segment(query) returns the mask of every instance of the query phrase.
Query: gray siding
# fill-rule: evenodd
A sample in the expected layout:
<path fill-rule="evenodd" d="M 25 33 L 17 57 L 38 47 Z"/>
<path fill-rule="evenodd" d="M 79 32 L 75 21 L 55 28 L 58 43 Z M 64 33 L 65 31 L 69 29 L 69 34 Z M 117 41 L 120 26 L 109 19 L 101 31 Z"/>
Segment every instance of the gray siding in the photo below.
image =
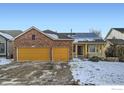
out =
<path fill-rule="evenodd" d="M 5 47 L 5 49 L 4 53 L 0 53 L 0 56 L 6 56 L 6 39 L 4 37 L 0 36 L 0 43 L 4 43 Z"/>
<path fill-rule="evenodd" d="M 0 53 L 0 58 L 1 56 L 5 56 L 6 57 L 7 56 L 7 58 L 10 58 L 13 53 L 13 46 L 12 46 L 12 41 L 9 40 L 8 39 L 6 44 L 6 39 L 4 37 L 0 36 L 0 43 L 4 43 L 4 48 L 5 50 L 4 53 Z M 6 50 L 6 46 L 7 46 L 7 50 Z M 7 45 L 6 45 L 7 44 Z M 7 53 L 7 54 L 6 54 Z"/>

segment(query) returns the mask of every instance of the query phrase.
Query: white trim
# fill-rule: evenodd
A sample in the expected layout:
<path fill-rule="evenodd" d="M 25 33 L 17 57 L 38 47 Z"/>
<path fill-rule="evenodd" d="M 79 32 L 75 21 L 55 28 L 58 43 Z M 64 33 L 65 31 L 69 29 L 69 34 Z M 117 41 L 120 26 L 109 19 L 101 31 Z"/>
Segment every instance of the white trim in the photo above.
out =
<path fill-rule="evenodd" d="M 22 33 L 15 37 L 14 40 L 21 36 L 32 29 L 34 29 L 38 31 L 49 38 L 53 40 L 75 40 L 73 39 L 55 39 L 46 34 L 34 26 L 30 27 L 30 28 L 26 30 Z"/>
<path fill-rule="evenodd" d="M 16 48 L 16 58 L 18 62 L 18 48 Z"/>
<path fill-rule="evenodd" d="M 89 43 L 88 47 L 88 51 L 89 53 L 93 53 L 97 52 L 97 47 L 96 49 L 97 46 L 93 44 L 90 45 Z M 93 52 L 89 50 L 91 50 L 91 46 L 92 48 L 94 45 L 95 51 Z"/>

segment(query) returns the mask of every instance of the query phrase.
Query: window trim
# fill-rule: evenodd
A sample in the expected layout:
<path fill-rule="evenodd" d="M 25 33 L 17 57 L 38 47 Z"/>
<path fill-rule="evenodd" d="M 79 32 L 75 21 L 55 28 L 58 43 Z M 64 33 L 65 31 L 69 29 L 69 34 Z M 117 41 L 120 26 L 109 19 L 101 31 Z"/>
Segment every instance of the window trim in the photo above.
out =
<path fill-rule="evenodd" d="M 3 52 L 1 52 L 1 47 L 0 49 L 0 53 L 5 53 L 5 43 L 0 43 L 0 45 L 3 44 Z"/>
<path fill-rule="evenodd" d="M 97 52 L 96 51 L 96 45 L 89 45 L 88 50 L 88 52 L 93 53 Z M 91 47 L 94 47 L 94 51 L 91 51 Z"/>

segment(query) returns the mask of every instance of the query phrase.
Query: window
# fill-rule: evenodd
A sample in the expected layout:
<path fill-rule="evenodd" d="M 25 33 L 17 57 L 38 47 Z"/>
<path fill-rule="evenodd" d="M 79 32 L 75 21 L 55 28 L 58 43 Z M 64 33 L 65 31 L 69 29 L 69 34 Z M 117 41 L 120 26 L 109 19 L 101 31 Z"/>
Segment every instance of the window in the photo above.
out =
<path fill-rule="evenodd" d="M 4 43 L 0 43 L 0 53 L 4 53 L 5 51 L 5 47 Z"/>
<path fill-rule="evenodd" d="M 35 40 L 35 35 L 32 35 L 32 40 Z"/>
<path fill-rule="evenodd" d="M 97 46 L 93 45 L 89 45 L 89 52 L 95 52 L 95 47 Z"/>
<path fill-rule="evenodd" d="M 83 47 L 82 46 L 78 46 L 78 55 L 83 55 Z"/>

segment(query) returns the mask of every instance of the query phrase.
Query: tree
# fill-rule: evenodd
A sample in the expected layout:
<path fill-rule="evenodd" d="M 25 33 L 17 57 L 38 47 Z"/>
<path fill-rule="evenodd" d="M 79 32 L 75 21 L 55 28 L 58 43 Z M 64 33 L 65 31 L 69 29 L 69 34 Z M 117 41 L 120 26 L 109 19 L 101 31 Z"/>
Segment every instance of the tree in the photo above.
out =
<path fill-rule="evenodd" d="M 101 32 L 100 30 L 90 29 L 90 32 L 94 33 L 100 37 L 102 37 Z"/>

